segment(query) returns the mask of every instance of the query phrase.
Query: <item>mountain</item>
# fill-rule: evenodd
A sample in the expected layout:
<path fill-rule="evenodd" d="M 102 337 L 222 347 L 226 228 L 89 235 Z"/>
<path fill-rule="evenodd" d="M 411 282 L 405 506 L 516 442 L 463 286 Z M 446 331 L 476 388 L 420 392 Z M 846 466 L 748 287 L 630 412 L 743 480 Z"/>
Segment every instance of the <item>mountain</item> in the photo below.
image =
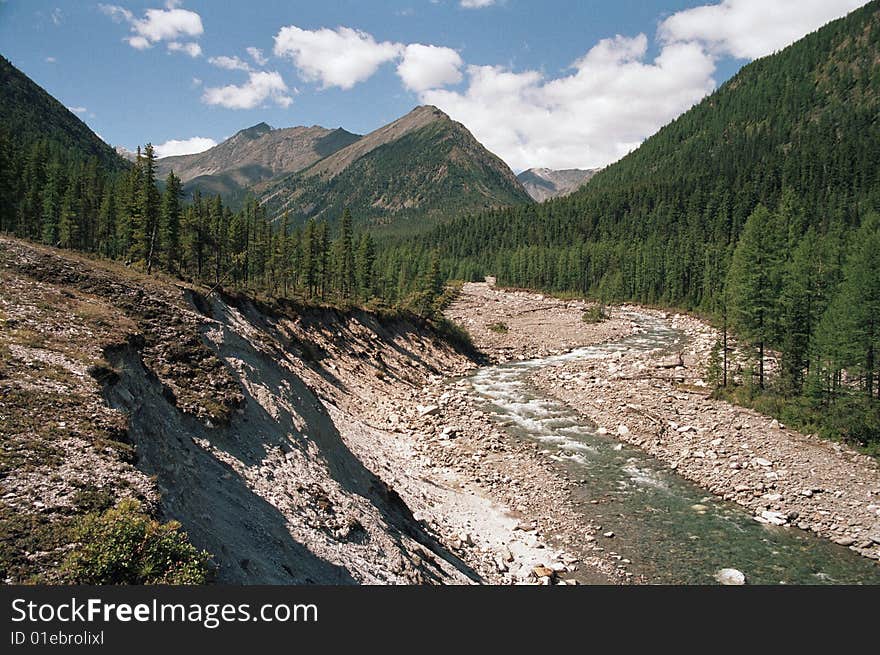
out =
<path fill-rule="evenodd" d="M 300 223 L 312 217 L 334 219 L 347 207 L 359 221 L 376 225 L 393 223 L 403 231 L 413 229 L 416 218 L 434 220 L 466 211 L 473 211 L 531 202 L 530 197 L 505 163 L 482 146 L 467 129 L 433 106 L 421 106 L 399 119 L 365 136 L 301 171 L 280 181 L 257 187 L 262 201 L 271 214 L 278 215 L 287 212 L 291 221 Z"/>
<path fill-rule="evenodd" d="M 137 158 L 137 153 L 128 149 L 123 146 L 115 146 L 114 149 L 117 154 L 128 161 L 132 162 L 136 162 Z"/>
<path fill-rule="evenodd" d="M 274 129 L 265 123 L 261 123 L 240 131 L 230 138 L 202 153 L 161 158 L 157 164 L 158 175 L 163 178 L 171 169 L 185 183 L 184 190 L 190 193 L 197 189 L 204 194 L 219 194 L 228 198 L 243 196 L 247 189 L 253 185 L 283 174 L 295 173 L 361 138 L 340 128 L 333 130 L 317 126 Z"/>
<path fill-rule="evenodd" d="M 29 147 L 40 140 L 55 149 L 64 151 L 67 156 L 85 159 L 95 156 L 100 164 L 114 170 L 125 168 L 128 164 L 108 145 L 72 112 L 4 58 L 0 57 L 0 134 L 17 147 Z"/>
<path fill-rule="evenodd" d="M 437 229 L 427 242 L 457 255 L 456 265 L 473 273 L 497 274 L 499 284 L 563 290 L 709 310 L 717 305 L 732 254 L 747 219 L 760 203 L 775 210 L 784 198 L 797 220 L 790 228 L 793 242 L 810 228 L 837 241 L 858 227 L 867 212 L 880 209 L 880 20 L 880 2 L 874 1 L 774 54 L 750 63 L 712 94 L 644 142 L 637 150 L 601 171 L 573 195 L 539 204 L 459 220 Z"/>
<path fill-rule="evenodd" d="M 567 195 L 577 190 L 597 173 L 599 169 L 565 169 L 557 170 L 545 168 L 531 168 L 520 173 L 517 177 L 531 197 L 539 203 L 549 199 Z"/>

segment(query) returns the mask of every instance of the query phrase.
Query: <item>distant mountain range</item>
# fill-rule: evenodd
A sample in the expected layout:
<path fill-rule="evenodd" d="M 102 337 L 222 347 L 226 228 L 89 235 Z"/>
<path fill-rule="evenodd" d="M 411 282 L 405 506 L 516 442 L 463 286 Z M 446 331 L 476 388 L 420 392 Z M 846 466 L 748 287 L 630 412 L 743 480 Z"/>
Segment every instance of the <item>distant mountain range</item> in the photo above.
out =
<path fill-rule="evenodd" d="M 565 169 L 557 170 L 546 168 L 532 168 L 520 173 L 517 177 L 528 193 L 535 201 L 540 202 L 550 199 L 567 195 L 577 190 L 601 169 Z"/>
<path fill-rule="evenodd" d="M 197 190 L 204 194 L 220 194 L 233 204 L 252 192 L 274 217 L 286 213 L 293 224 L 313 218 L 335 220 L 347 206 L 357 221 L 374 225 L 403 224 L 418 219 L 420 223 L 407 228 L 420 227 L 425 221 L 467 212 L 531 202 L 531 198 L 504 161 L 486 150 L 461 123 L 456 123 L 436 107 L 423 106 L 363 137 L 340 128 L 333 130 L 318 126 L 275 129 L 264 123 L 242 130 L 226 141 L 202 153 L 159 159 L 158 174 L 163 177 L 171 170 L 184 181 L 188 195 Z"/>
<path fill-rule="evenodd" d="M 505 163 L 482 146 L 462 124 L 453 121 L 435 106 L 421 106 L 403 117 L 363 137 L 303 170 L 276 182 L 258 185 L 255 189 L 267 208 L 274 214 L 287 213 L 294 223 L 313 217 L 333 219 L 347 206 L 358 220 L 381 226 L 391 223 L 405 231 L 423 226 L 428 222 L 458 214 L 530 202 L 531 198 Z"/>
<path fill-rule="evenodd" d="M 265 123 L 260 123 L 237 133 L 225 141 L 201 153 L 163 158 L 158 161 L 157 171 L 162 178 L 171 170 L 185 183 L 184 189 L 188 193 L 198 190 L 205 194 L 228 196 L 239 196 L 251 186 L 278 176 L 299 171 L 361 138 L 341 128 L 332 130 L 317 126 L 274 129 Z"/>

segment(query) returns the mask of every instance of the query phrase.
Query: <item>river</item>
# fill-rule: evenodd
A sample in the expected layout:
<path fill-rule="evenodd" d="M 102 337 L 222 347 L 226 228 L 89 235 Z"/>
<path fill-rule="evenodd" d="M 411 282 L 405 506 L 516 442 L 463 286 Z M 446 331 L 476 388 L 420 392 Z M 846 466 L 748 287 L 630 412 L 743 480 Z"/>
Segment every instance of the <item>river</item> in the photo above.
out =
<path fill-rule="evenodd" d="M 602 434 L 567 406 L 539 391 L 528 379 L 534 368 L 557 366 L 573 359 L 607 359 L 618 351 L 674 350 L 686 337 L 659 319 L 635 313 L 632 317 L 641 327 L 640 332 L 617 342 L 581 348 L 562 355 L 485 367 L 467 379 L 478 405 L 518 438 L 536 441 L 578 486 L 574 493 L 575 504 L 585 523 L 602 526 L 598 535 L 613 531 L 613 538 L 597 537 L 603 547 L 630 561 L 628 570 L 654 584 L 714 584 L 716 572 L 725 567 L 743 571 L 749 584 L 880 584 L 880 566 L 848 549 L 799 529 L 760 524 L 744 508 L 716 497 L 673 472 L 666 464 L 641 450 Z"/>

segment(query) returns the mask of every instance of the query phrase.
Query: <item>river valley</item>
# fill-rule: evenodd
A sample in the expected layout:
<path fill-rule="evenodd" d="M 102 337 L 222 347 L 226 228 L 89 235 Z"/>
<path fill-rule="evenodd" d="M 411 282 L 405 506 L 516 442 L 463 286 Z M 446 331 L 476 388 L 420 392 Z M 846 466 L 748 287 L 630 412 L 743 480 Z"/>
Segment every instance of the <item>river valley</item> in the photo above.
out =
<path fill-rule="evenodd" d="M 535 385 L 531 378 L 535 370 L 552 371 L 571 363 L 615 361 L 620 354 L 668 353 L 680 351 L 687 336 L 661 318 L 631 312 L 624 317 L 638 326 L 638 332 L 616 341 L 572 350 L 568 353 L 485 367 L 465 379 L 475 403 L 515 437 L 536 443 L 576 485 L 571 491 L 572 503 L 581 521 L 594 531 L 586 539 L 614 552 L 615 560 L 626 563 L 628 572 L 648 583 L 712 584 L 721 569 L 734 568 L 743 572 L 751 584 L 880 584 L 880 566 L 840 545 L 798 529 L 759 522 L 741 507 L 721 499 L 678 475 L 669 465 L 614 436 L 597 432 L 598 427 Z"/>

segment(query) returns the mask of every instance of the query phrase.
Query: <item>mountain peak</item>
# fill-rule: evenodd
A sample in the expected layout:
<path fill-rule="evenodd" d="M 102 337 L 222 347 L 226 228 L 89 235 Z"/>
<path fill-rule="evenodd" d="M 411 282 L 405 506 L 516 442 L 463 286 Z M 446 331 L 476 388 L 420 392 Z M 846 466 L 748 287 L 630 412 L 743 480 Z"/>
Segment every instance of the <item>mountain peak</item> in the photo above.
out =
<path fill-rule="evenodd" d="M 531 197 L 538 202 L 542 202 L 548 199 L 567 195 L 575 191 L 588 181 L 599 169 L 566 169 L 556 170 L 542 167 L 529 169 L 520 173 L 517 177 Z"/>
<path fill-rule="evenodd" d="M 434 119 L 445 120 L 451 120 L 447 114 L 437 107 L 433 105 L 420 105 L 412 110 L 409 115 L 416 116 L 433 117 Z"/>
<path fill-rule="evenodd" d="M 241 136 L 248 139 L 255 139 L 263 136 L 273 130 L 271 126 L 264 122 L 261 122 L 249 128 L 240 130 L 235 136 Z"/>

